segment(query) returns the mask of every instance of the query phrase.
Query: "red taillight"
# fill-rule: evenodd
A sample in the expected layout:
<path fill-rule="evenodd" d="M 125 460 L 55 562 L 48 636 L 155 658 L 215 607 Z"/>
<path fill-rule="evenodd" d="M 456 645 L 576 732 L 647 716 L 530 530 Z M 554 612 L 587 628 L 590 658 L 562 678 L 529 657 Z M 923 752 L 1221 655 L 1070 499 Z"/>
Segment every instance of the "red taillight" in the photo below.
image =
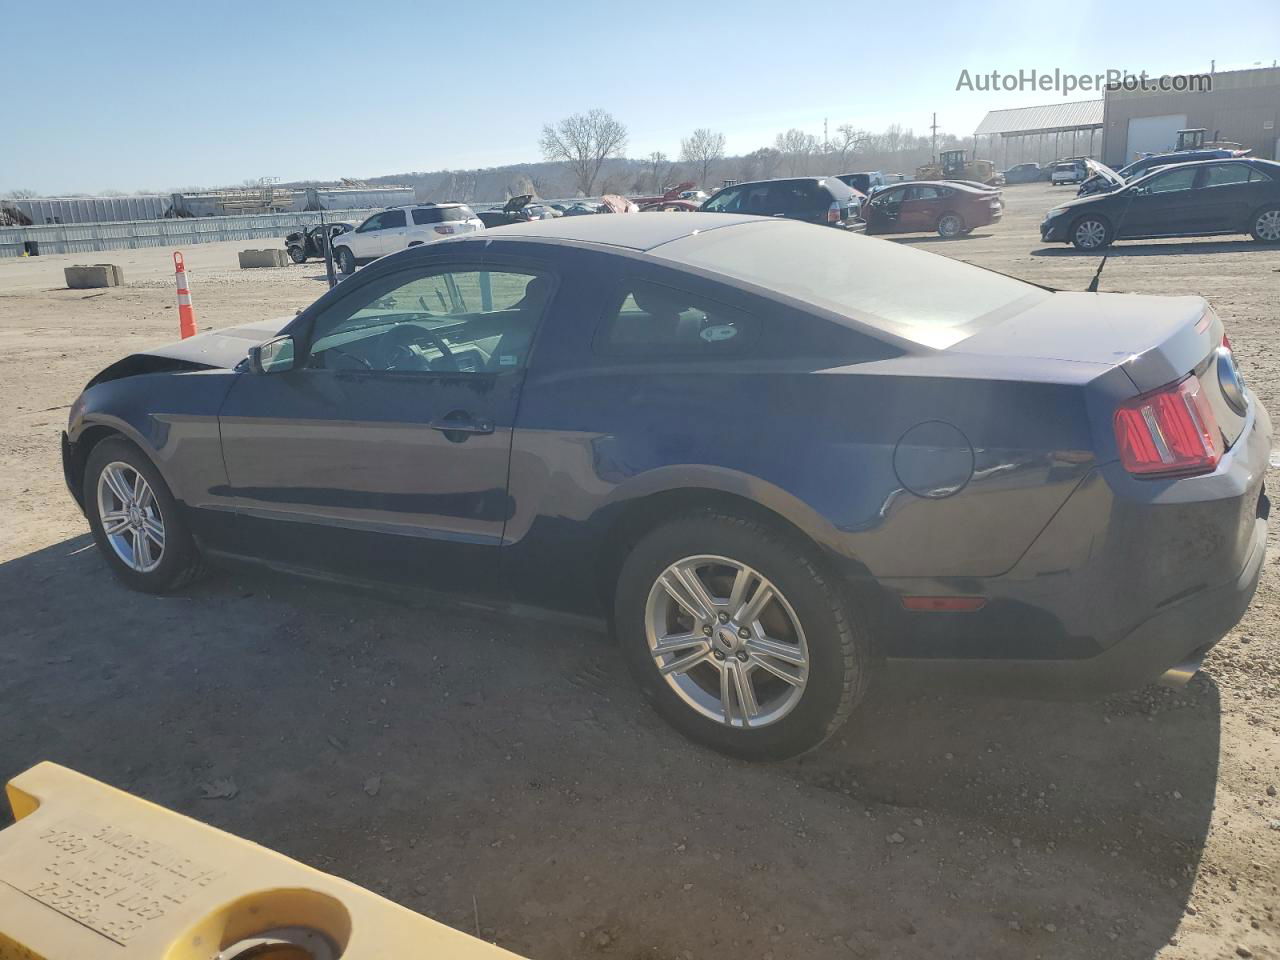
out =
<path fill-rule="evenodd" d="M 832 202 L 827 213 L 827 222 L 830 224 L 839 223 L 841 219 L 841 209 L 838 202 Z"/>
<path fill-rule="evenodd" d="M 1230 351 L 1232 347 L 1230 340 L 1226 333 L 1224 332 L 1221 345 L 1225 348 Z"/>
<path fill-rule="evenodd" d="M 1182 380 L 1146 395 L 1123 403 L 1115 412 L 1114 423 L 1117 445 L 1123 465 L 1130 473 L 1146 476 L 1165 474 L 1187 474 L 1212 472 L 1223 452 L 1222 438 L 1212 411 L 1204 397 L 1200 382 L 1194 374 Z"/>

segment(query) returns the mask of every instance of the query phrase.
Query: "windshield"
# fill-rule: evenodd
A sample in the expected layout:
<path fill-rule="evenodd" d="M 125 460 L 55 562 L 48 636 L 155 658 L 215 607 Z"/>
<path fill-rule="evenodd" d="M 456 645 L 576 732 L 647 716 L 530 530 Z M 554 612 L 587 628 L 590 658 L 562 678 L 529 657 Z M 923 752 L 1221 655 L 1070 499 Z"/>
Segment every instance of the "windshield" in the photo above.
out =
<path fill-rule="evenodd" d="M 663 244 L 650 251 L 651 255 L 716 272 L 825 309 L 843 318 L 935 348 L 947 347 L 1052 294 L 1037 287 L 951 259 L 890 242 L 781 220 L 712 230 Z"/>

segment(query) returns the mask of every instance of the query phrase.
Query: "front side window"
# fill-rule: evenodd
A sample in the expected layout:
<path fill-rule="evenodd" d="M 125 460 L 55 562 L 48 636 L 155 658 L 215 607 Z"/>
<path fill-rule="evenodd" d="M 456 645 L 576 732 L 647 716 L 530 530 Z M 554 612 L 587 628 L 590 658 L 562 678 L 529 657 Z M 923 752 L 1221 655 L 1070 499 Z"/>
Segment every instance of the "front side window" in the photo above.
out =
<path fill-rule="evenodd" d="M 1145 184 L 1145 192 L 1152 194 L 1158 194 L 1190 190 L 1193 186 L 1198 170 L 1192 167 L 1185 167 L 1158 175 Z"/>
<path fill-rule="evenodd" d="M 903 187 L 893 189 L 884 191 L 876 195 L 873 203 L 878 206 L 887 206 L 893 204 L 897 204 L 902 202 L 907 192 L 907 188 Z"/>
<path fill-rule="evenodd" d="M 361 233 L 375 231 L 383 227 L 383 219 L 387 214 L 381 213 L 372 216 L 365 221 L 357 228 L 356 232 Z"/>
<path fill-rule="evenodd" d="M 595 343 L 597 352 L 615 355 L 652 355 L 709 358 L 740 355 L 755 333 L 755 319 L 738 310 L 667 285 L 635 279 L 625 284 L 613 301 L 597 334 Z"/>
<path fill-rule="evenodd" d="M 527 359 L 534 333 L 551 295 L 554 283 L 549 275 L 534 272 L 439 268 L 432 270 L 405 271 L 378 279 L 338 302 L 315 320 L 307 365 L 311 369 L 351 371 L 447 373 L 501 373 L 521 368 Z"/>
<path fill-rule="evenodd" d="M 738 208 L 734 206 L 743 192 L 742 188 L 735 187 L 723 190 L 707 201 L 704 206 L 704 210 L 715 212 L 730 212 Z"/>

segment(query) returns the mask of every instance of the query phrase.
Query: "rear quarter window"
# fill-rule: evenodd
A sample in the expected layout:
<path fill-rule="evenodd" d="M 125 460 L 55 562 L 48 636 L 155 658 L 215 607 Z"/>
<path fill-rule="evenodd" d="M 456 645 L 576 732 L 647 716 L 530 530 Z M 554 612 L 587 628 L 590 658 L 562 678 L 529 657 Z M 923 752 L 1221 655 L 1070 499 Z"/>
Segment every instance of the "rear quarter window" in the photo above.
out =
<path fill-rule="evenodd" d="M 455 207 L 419 208 L 412 210 L 413 223 L 417 225 L 426 225 L 444 222 L 464 221 L 475 216 L 469 207 L 463 206 Z"/>
<path fill-rule="evenodd" d="M 756 318 L 740 310 L 672 286 L 641 279 L 632 279 L 624 282 L 611 298 L 594 339 L 595 353 L 613 356 L 653 356 L 704 359 L 740 356 L 749 349 L 759 333 Z"/>

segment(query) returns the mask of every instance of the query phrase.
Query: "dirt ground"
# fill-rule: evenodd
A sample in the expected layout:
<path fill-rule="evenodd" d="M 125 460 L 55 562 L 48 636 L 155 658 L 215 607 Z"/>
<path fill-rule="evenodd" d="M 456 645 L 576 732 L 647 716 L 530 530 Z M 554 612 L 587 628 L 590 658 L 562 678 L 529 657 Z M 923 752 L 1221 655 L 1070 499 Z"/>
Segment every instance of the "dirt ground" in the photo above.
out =
<path fill-rule="evenodd" d="M 128 592 L 110 577 L 61 481 L 57 438 L 72 400 L 91 374 L 132 349 L 176 338 L 177 320 L 168 249 L 0 261 L 0 638 L 0 778 L 52 759 L 355 881 L 411 908 L 533 958 L 614 957 L 626 960 L 786 960 L 790 958 L 1159 958 L 1280 957 L 1280 686 L 1280 554 L 1274 542 L 1255 604 L 1186 691 L 1152 688 L 1094 704 L 962 699 L 882 688 L 833 742 L 804 759 L 768 766 L 733 762 L 685 743 L 642 704 L 605 636 L 582 628 L 242 571 L 219 573 L 180 596 L 157 598 Z M 1230 239 L 1120 244 L 1103 273 L 1102 290 L 1205 295 L 1223 316 L 1247 378 L 1275 415 L 1280 411 L 1280 250 Z M 1008 188 L 1005 221 L 959 241 L 907 237 L 927 249 L 1066 289 L 1084 289 L 1097 258 L 1039 244 L 1036 224 L 1062 191 L 1040 184 Z M 239 242 L 186 249 L 198 319 L 207 328 L 292 313 L 325 290 L 320 265 L 242 272 L 234 266 Z M 65 290 L 61 267 L 86 260 L 120 263 L 128 285 L 103 292 Z"/>

